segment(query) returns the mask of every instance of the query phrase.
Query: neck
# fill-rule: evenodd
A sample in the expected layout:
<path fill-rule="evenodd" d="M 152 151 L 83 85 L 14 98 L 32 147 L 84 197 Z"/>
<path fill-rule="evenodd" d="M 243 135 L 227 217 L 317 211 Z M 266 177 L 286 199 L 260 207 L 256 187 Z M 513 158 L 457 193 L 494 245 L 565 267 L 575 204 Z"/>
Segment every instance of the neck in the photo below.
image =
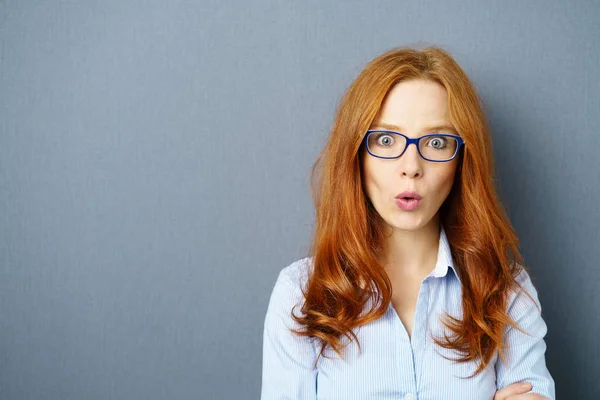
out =
<path fill-rule="evenodd" d="M 394 229 L 386 244 L 387 254 L 386 270 L 396 275 L 425 276 L 433 270 L 437 261 L 437 256 L 439 245 L 440 226 L 437 218 L 433 218 L 432 221 L 420 229 L 411 231 Z"/>

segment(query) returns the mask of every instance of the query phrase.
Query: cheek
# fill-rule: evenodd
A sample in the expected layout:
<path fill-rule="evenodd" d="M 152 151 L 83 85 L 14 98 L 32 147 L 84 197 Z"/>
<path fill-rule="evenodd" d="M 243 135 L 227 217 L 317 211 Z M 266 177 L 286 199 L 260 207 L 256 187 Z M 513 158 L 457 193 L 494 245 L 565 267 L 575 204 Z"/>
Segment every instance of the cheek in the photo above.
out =
<path fill-rule="evenodd" d="M 364 162 L 364 173 L 365 183 L 370 191 L 385 191 L 390 182 L 394 172 L 392 168 L 393 166 L 383 163 L 379 163 L 375 160 L 369 160 Z"/>
<path fill-rule="evenodd" d="M 387 191 L 386 182 L 390 182 L 390 180 L 385 178 L 387 174 L 384 168 L 368 161 L 363 164 L 363 177 L 365 193 L 374 205 L 378 203 L 378 199 Z"/>
<path fill-rule="evenodd" d="M 378 190 L 378 184 L 376 180 L 376 176 L 372 172 L 367 169 L 364 172 L 363 178 L 364 182 L 364 188 L 366 196 L 373 202 L 373 197 Z"/>
<path fill-rule="evenodd" d="M 436 184 L 438 193 L 445 198 L 449 193 L 453 186 L 456 169 L 455 165 L 449 166 L 438 171 L 436 178 Z"/>

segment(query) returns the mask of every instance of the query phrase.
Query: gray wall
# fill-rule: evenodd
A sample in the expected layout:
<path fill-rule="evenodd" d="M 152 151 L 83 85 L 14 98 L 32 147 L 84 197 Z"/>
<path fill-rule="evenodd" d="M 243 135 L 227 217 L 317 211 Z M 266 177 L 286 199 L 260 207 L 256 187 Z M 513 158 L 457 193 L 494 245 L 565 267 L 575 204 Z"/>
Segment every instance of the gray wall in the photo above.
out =
<path fill-rule="evenodd" d="M 305 254 L 314 217 L 308 186 L 308 171 L 325 140 L 338 98 L 367 61 L 393 46 L 438 44 L 449 50 L 472 78 L 484 100 L 492 131 L 501 197 L 522 240 L 522 252 L 535 280 L 549 328 L 547 362 L 556 381 L 558 398 L 589 399 L 600 394 L 599 298 L 600 98 L 600 4 L 596 1 L 423 1 L 419 2 L 227 1 L 44 1 L 4 0 L 0 2 L 0 391 L 1 399 L 257 399 L 260 390 L 262 330 L 268 299 L 279 270 Z"/>

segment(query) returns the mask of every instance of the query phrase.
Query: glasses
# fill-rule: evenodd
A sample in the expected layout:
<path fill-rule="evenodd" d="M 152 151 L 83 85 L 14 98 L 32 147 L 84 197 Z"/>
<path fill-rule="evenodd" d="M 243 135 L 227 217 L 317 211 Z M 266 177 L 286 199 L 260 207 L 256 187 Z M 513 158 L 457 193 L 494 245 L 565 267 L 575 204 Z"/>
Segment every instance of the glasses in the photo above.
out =
<path fill-rule="evenodd" d="M 461 137 L 456 135 L 436 133 L 424 135 L 420 137 L 412 139 L 401 133 L 387 130 L 368 130 L 363 142 L 366 142 L 367 150 L 372 156 L 385 159 L 392 159 L 401 157 L 409 145 L 413 143 L 417 146 L 418 152 L 423 159 L 434 162 L 446 162 L 454 159 L 461 147 L 466 144 Z"/>

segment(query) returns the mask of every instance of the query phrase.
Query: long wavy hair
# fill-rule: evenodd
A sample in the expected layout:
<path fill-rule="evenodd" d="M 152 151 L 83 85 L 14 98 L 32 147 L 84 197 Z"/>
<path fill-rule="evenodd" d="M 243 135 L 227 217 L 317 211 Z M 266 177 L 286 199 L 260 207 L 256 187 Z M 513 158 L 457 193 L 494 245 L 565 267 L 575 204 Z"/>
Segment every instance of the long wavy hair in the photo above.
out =
<path fill-rule="evenodd" d="M 398 47 L 380 55 L 367 64 L 348 89 L 337 106 L 335 119 L 327 143 L 312 166 L 310 186 L 316 211 L 316 224 L 308 252 L 312 259 L 312 270 L 303 294 L 302 316 L 291 315 L 302 327 L 292 332 L 316 339 L 321 343 L 318 360 L 328 345 L 342 358 L 342 335 L 361 346 L 353 329 L 382 317 L 388 308 L 392 294 L 391 282 L 383 267 L 386 225 L 365 194 L 360 159 L 360 152 L 364 137 L 390 89 L 401 80 L 428 79 L 439 83 L 447 89 L 450 120 L 467 144 L 461 150 L 453 187 L 439 211 L 462 285 L 462 320 L 446 314 L 441 321 L 451 332 L 433 340 L 440 346 L 458 351 L 457 362 L 475 361 L 479 366 L 472 376 L 480 373 L 490 362 L 496 350 L 504 362 L 504 328 L 509 325 L 522 331 L 506 312 L 510 292 L 521 287 L 516 280 L 519 268 L 525 268 L 518 247 L 519 241 L 495 190 L 491 139 L 480 100 L 469 78 L 448 52 L 436 45 L 419 50 L 408 47 Z M 365 313 L 365 304 L 373 298 L 372 307 Z"/>

